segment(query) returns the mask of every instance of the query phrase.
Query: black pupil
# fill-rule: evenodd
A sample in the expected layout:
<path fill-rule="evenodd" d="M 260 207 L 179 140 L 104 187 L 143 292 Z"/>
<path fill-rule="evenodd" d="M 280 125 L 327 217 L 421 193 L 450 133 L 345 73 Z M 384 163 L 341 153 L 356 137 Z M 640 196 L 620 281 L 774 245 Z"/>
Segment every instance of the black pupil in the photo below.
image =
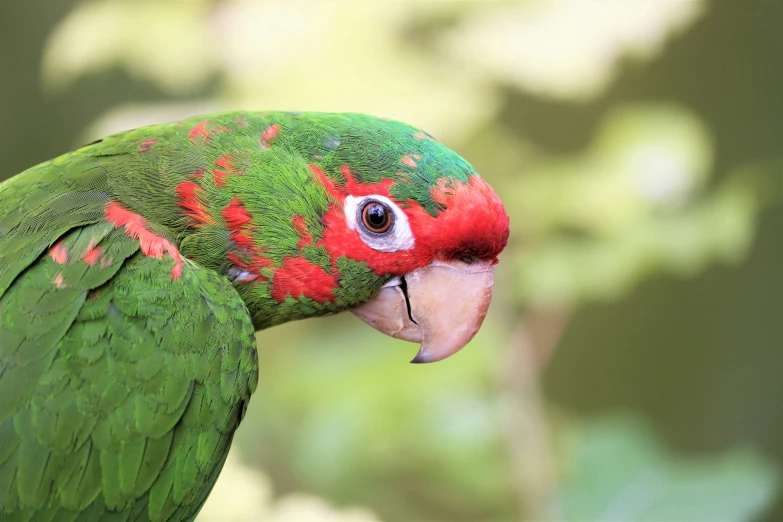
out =
<path fill-rule="evenodd" d="M 388 214 L 385 208 L 379 204 L 371 204 L 366 211 L 366 218 L 368 226 L 375 229 L 383 229 L 386 225 L 388 221 Z"/>

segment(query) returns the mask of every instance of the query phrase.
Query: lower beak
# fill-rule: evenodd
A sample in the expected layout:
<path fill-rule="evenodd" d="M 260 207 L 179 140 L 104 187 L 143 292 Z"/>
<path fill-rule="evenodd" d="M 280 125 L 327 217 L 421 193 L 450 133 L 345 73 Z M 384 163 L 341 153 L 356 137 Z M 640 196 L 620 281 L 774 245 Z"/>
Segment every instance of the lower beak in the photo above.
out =
<path fill-rule="evenodd" d="M 352 310 L 359 318 L 380 331 L 395 338 L 421 343 L 419 352 L 411 363 L 428 363 L 444 359 L 460 350 L 472 339 L 479 329 L 487 312 L 492 294 L 494 266 L 489 262 L 481 261 L 468 264 L 461 261 L 435 261 L 428 266 L 392 280 L 383 287 L 376 298 Z"/>

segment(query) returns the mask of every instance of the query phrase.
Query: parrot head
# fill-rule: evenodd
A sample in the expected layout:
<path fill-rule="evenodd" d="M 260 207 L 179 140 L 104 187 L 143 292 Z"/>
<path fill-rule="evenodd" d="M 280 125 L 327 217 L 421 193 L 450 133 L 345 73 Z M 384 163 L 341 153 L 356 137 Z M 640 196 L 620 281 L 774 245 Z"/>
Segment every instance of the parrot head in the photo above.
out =
<path fill-rule="evenodd" d="M 302 318 L 348 310 L 384 334 L 422 344 L 414 363 L 439 361 L 465 346 L 479 329 L 491 301 L 494 268 L 509 236 L 509 219 L 498 196 L 463 158 L 422 131 L 403 123 L 360 114 L 294 113 L 258 113 L 236 116 L 229 125 L 200 121 L 189 122 L 191 140 L 202 140 L 216 168 L 199 183 L 203 194 L 178 189 L 181 207 L 197 228 L 217 228 L 229 242 L 221 266 L 242 296 L 258 328 Z M 236 139 L 220 144 L 234 131 L 251 138 L 238 148 Z M 204 211 L 196 199 L 211 201 L 218 206 Z M 199 244 L 197 230 L 192 241 L 183 241 L 183 249 Z"/>

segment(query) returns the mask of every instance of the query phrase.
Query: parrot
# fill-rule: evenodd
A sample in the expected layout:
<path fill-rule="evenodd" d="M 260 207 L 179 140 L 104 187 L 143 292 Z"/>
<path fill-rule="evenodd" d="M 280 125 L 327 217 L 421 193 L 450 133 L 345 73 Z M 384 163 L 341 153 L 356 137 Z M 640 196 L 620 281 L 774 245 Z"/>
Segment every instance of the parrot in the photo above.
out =
<path fill-rule="evenodd" d="M 419 344 L 413 363 L 435 362 L 456 353 L 472 339 L 483 322 L 491 300 L 495 266 L 509 239 L 509 218 L 497 194 L 466 160 L 419 128 L 395 120 L 354 113 L 236 111 L 194 117 L 113 134 L 24 171 L 0 184 L 0 519 L 7 521 L 182 521 L 195 519 L 216 481 L 259 378 L 256 332 L 285 322 L 349 311 L 382 333 Z"/>

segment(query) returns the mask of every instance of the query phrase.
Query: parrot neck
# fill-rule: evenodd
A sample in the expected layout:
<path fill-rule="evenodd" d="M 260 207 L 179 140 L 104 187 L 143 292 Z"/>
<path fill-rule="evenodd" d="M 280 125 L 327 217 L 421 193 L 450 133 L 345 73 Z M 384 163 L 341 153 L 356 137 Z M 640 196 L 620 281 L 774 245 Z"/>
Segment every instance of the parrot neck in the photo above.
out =
<path fill-rule="evenodd" d="M 272 186 L 265 186 L 249 175 L 225 174 L 226 170 L 216 168 L 177 176 L 167 174 L 156 180 L 168 182 L 161 196 L 153 201 L 148 192 L 143 199 L 117 194 L 119 202 L 130 211 L 142 217 L 152 231 L 164 238 L 170 237 L 182 256 L 229 279 L 248 307 L 257 330 L 292 320 L 338 312 L 357 305 L 365 298 L 360 292 L 342 292 L 339 281 L 347 276 L 319 243 L 323 238 L 323 227 L 318 216 L 328 208 L 330 199 L 311 182 L 309 170 L 303 171 L 299 186 L 311 186 L 314 193 L 300 200 L 279 198 Z M 381 285 L 382 277 L 369 272 L 361 282 L 371 288 Z M 362 273 L 364 269 L 354 267 L 354 262 L 342 261 L 351 273 Z"/>

